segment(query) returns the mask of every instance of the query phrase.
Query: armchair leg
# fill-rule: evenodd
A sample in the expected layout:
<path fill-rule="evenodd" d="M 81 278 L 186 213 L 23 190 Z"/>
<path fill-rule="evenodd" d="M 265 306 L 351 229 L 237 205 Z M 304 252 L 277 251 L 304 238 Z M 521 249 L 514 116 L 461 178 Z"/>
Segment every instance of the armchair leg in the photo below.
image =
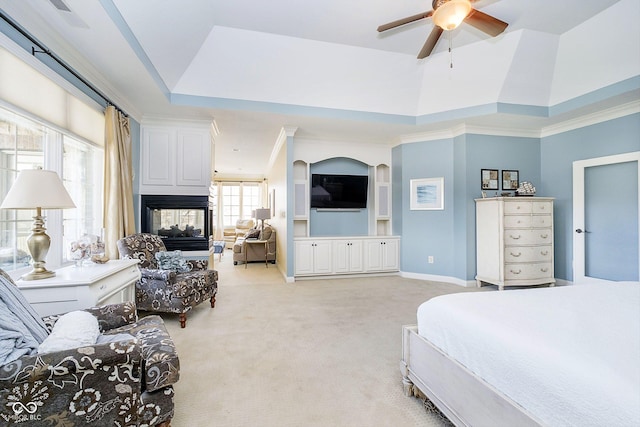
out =
<path fill-rule="evenodd" d="M 156 427 L 170 427 L 170 420 L 163 422 L 155 426 Z"/>
<path fill-rule="evenodd" d="M 215 306 L 216 298 L 215 294 L 211 297 L 210 302 L 211 308 L 214 308 Z"/>
<path fill-rule="evenodd" d="M 179 319 L 181 327 L 181 328 L 185 328 L 186 324 L 186 313 L 180 313 L 179 315 Z"/>

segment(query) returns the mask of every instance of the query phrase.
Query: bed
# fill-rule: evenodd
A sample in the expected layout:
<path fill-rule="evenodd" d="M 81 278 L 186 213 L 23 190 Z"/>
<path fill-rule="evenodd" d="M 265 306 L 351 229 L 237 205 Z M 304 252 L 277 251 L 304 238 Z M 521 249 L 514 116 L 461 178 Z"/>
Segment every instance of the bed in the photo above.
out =
<path fill-rule="evenodd" d="M 426 395 L 455 425 L 470 426 L 569 426 L 640 426 L 640 282 L 613 282 L 604 284 L 582 284 L 560 287 L 510 290 L 505 292 L 460 293 L 436 297 L 420 305 L 417 312 L 417 325 L 403 326 L 403 346 L 401 366 L 405 395 Z"/>

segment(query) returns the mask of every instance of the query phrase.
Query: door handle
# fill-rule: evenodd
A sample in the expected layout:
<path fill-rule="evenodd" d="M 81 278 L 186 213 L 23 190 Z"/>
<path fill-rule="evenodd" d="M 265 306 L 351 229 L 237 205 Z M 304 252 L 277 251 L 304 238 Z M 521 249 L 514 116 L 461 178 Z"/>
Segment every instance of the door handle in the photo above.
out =
<path fill-rule="evenodd" d="M 588 233 L 588 231 L 587 230 L 583 230 L 579 228 L 574 231 L 579 234 L 580 234 L 584 232 L 584 233 Z"/>

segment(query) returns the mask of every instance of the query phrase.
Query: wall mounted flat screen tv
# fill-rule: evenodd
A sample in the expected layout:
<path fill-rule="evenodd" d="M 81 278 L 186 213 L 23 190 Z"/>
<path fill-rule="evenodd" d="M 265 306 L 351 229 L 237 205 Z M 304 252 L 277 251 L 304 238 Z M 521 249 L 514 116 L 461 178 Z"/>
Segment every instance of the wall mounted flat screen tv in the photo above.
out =
<path fill-rule="evenodd" d="M 347 175 L 325 174 L 312 174 L 310 202 L 311 208 L 332 209 L 362 209 L 367 207 L 368 181 L 368 176 L 364 175 Z"/>

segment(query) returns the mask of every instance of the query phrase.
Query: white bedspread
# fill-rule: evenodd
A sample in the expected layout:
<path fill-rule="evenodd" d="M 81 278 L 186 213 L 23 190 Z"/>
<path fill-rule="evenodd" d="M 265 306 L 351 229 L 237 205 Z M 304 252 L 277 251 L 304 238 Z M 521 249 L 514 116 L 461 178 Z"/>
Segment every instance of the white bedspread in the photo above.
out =
<path fill-rule="evenodd" d="M 418 310 L 418 330 L 421 335 L 523 407 L 545 424 L 552 426 L 640 426 L 640 282 L 621 282 L 608 284 L 581 284 L 563 287 L 453 294 L 434 298 L 422 304 Z"/>

